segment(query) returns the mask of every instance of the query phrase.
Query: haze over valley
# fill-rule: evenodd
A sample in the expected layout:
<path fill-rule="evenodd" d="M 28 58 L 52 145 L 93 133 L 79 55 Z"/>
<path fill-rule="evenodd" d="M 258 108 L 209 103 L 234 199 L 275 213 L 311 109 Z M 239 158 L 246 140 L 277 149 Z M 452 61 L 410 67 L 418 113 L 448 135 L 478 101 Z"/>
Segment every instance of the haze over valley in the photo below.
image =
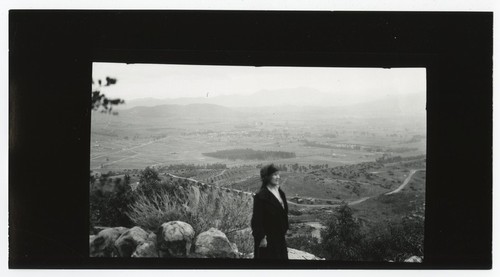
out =
<path fill-rule="evenodd" d="M 283 160 L 276 159 L 267 162 L 310 164 L 325 163 L 331 166 L 374 160 L 385 155 L 400 155 L 404 156 L 425 154 L 425 112 L 415 107 L 424 107 L 425 103 L 414 94 L 407 97 L 386 96 L 381 99 L 343 106 L 312 106 L 313 101 L 301 106 L 291 100 L 281 105 L 278 101 L 280 93 L 269 92 L 270 105 L 239 106 L 233 102 L 234 106 L 205 103 L 197 98 L 172 99 L 171 103 L 183 102 L 186 104 L 163 104 L 152 106 L 140 106 L 119 110 L 119 114 L 115 116 L 106 114 L 94 113 L 92 119 L 91 169 L 102 172 L 125 169 L 136 164 L 138 168 L 154 164 L 165 164 L 178 162 L 199 164 L 203 163 L 222 162 L 234 165 L 245 164 L 257 164 L 264 161 L 226 161 L 205 156 L 202 153 L 233 148 L 247 148 L 266 151 L 277 150 L 297 153 L 295 158 Z M 305 90 L 302 95 L 295 93 L 296 98 L 306 98 L 310 90 Z M 251 103 L 257 103 L 261 97 L 258 93 Z M 223 101 L 226 97 L 220 96 Z"/>

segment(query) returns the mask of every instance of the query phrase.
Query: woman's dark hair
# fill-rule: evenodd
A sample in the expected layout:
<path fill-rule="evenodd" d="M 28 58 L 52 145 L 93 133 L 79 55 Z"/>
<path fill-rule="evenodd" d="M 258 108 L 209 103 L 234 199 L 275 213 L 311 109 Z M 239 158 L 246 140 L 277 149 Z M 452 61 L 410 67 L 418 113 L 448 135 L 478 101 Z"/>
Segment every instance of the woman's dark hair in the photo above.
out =
<path fill-rule="evenodd" d="M 262 184 L 261 189 L 265 188 L 270 182 L 272 175 L 276 172 L 280 170 L 272 164 L 268 164 L 270 165 L 263 166 L 260 171 L 261 181 L 262 179 Z"/>

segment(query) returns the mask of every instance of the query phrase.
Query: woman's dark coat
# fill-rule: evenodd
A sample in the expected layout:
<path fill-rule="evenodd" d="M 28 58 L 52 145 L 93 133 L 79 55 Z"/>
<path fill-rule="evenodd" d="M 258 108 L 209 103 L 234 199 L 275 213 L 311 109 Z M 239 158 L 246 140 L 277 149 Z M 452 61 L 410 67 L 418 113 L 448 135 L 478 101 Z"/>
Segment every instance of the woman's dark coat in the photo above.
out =
<path fill-rule="evenodd" d="M 272 193 L 268 189 L 264 187 L 254 196 L 254 200 L 252 220 L 251 221 L 252 233 L 254 237 L 254 259 L 263 258 L 288 259 L 287 251 L 287 247 L 285 239 L 285 232 L 289 229 L 288 216 L 288 207 L 285 195 L 283 191 L 279 188 L 279 193 L 282 199 L 284 205 L 284 209 L 280 203 Z M 267 245 L 265 248 L 259 247 L 260 242 L 266 235 Z"/>

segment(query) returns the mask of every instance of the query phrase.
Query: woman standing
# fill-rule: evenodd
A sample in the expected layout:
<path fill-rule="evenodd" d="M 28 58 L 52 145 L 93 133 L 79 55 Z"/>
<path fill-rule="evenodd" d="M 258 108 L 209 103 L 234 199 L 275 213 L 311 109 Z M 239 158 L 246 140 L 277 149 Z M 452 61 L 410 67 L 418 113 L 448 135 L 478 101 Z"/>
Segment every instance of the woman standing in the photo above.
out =
<path fill-rule="evenodd" d="M 288 259 L 287 248 L 285 237 L 285 233 L 289 229 L 288 216 L 288 209 L 286 197 L 284 193 L 279 186 L 280 177 L 278 169 L 272 164 L 262 167 L 260 172 L 262 183 L 260 190 L 254 197 L 253 213 L 251 222 L 252 232 L 254 239 L 254 258 Z"/>

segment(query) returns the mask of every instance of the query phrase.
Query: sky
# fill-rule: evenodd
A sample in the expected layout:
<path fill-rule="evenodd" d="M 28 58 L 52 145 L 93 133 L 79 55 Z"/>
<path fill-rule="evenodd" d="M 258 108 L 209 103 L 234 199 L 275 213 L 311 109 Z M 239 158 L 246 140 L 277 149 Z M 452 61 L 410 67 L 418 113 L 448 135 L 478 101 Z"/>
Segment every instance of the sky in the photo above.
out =
<path fill-rule="evenodd" d="M 155 98 L 159 99 L 189 97 L 204 97 L 208 94 L 212 96 L 241 94 L 246 95 L 265 90 L 293 89 L 302 87 L 315 89 L 325 93 L 347 93 L 362 98 L 377 98 L 389 94 L 410 94 L 421 93 L 425 95 L 426 87 L 426 73 L 425 68 L 394 68 L 390 69 L 374 68 L 281 67 L 223 66 L 156 64 L 93 63 L 93 80 L 103 79 L 107 76 L 117 78 L 117 85 L 101 88 L 102 93 L 111 98 L 121 98 L 127 100 L 146 98 Z"/>

